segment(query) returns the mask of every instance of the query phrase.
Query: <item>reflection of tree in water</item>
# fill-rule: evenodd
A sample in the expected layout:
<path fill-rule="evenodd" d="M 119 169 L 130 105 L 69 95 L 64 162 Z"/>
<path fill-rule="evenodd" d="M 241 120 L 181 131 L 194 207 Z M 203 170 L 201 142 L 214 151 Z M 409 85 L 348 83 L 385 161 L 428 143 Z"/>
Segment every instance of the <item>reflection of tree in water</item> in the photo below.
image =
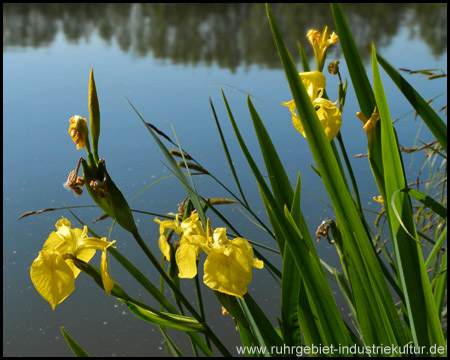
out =
<path fill-rule="evenodd" d="M 175 63 L 216 65 L 234 70 L 240 65 L 249 66 L 254 64 L 276 69 L 280 64 L 267 21 L 264 6 L 260 4 L 220 4 L 11 4 L 3 4 L 3 50 L 13 47 L 38 47 L 51 45 L 60 30 L 64 34 L 66 41 L 76 43 L 81 40 L 88 41 L 93 31 L 107 43 L 117 42 L 121 50 L 145 57 L 151 53 L 155 58 L 169 59 Z M 411 36 L 417 36 L 428 45 L 433 56 L 442 55 L 447 49 L 447 4 L 392 4 L 344 4 L 344 10 L 358 47 L 364 51 L 372 41 L 380 48 L 387 46 L 402 26 L 407 26 Z M 293 54 L 297 54 L 296 46 L 297 40 L 306 46 L 306 33 L 311 28 L 322 30 L 325 25 L 332 27 L 333 22 L 328 4 L 280 4 L 271 6 L 285 39 Z M 309 45 L 304 49 L 312 55 Z M 362 56 L 368 57 L 368 52 L 362 51 Z"/>

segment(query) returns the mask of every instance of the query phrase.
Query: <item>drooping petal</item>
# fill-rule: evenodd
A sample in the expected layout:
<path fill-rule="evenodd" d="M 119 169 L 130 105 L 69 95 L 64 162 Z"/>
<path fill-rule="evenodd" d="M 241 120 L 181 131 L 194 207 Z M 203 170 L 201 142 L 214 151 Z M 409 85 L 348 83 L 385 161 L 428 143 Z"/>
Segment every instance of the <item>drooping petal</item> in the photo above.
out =
<path fill-rule="evenodd" d="M 248 241 L 246 239 L 242 238 L 236 238 L 231 241 L 231 242 L 235 248 L 239 248 L 242 253 L 243 256 L 245 256 L 250 266 L 260 269 L 262 269 L 264 265 L 262 261 L 256 258 L 254 258 L 254 252 L 252 247 Z"/>
<path fill-rule="evenodd" d="M 161 252 L 164 256 L 167 261 L 170 261 L 171 253 L 171 249 L 170 245 L 167 240 L 165 235 L 163 234 L 159 236 L 158 245 Z"/>
<path fill-rule="evenodd" d="M 314 101 L 314 105 L 318 106 L 316 112 L 329 141 L 336 137 L 340 130 L 342 123 L 342 115 L 338 108 L 330 100 L 319 98 Z"/>
<path fill-rule="evenodd" d="M 178 220 L 178 216 L 176 216 L 175 220 L 166 220 L 162 221 L 156 218 L 155 217 L 154 221 L 161 225 L 160 226 L 159 228 L 160 236 L 158 242 L 158 243 L 160 250 L 165 257 L 167 261 L 170 261 L 170 253 L 171 249 L 166 237 L 165 233 L 167 229 L 171 229 L 178 233 L 180 232 L 180 228 Z"/>
<path fill-rule="evenodd" d="M 43 298 L 50 303 L 53 309 L 75 290 L 75 278 L 72 270 L 66 263 L 62 255 L 48 251 L 42 250 L 34 261 L 30 269 L 30 277 L 36 289 Z"/>
<path fill-rule="evenodd" d="M 214 250 L 210 252 L 204 264 L 204 275 L 203 280 L 206 285 L 212 289 L 217 291 L 242 298 L 247 291 L 247 285 L 251 282 L 252 276 L 251 269 L 247 259 L 239 250 L 232 250 L 228 252 Z"/>
<path fill-rule="evenodd" d="M 180 245 L 177 250 L 175 254 L 176 261 L 179 271 L 179 278 L 194 278 L 197 274 L 198 247 L 189 243 L 189 242 L 184 240 L 180 242 Z"/>
<path fill-rule="evenodd" d="M 306 138 L 306 134 L 304 131 L 304 129 L 300 120 L 300 119 L 296 113 L 296 109 L 294 100 L 293 100 L 289 102 L 282 102 L 282 105 L 287 106 L 289 109 L 291 113 L 292 117 L 292 123 L 295 129 L 300 133 Z"/>
<path fill-rule="evenodd" d="M 101 263 L 101 268 L 100 266 L 102 280 L 105 292 L 109 295 L 111 295 L 111 291 L 113 287 L 115 282 L 110 278 L 108 270 L 106 249 L 102 252 Z"/>
<path fill-rule="evenodd" d="M 241 298 L 247 291 L 247 287 L 252 279 L 252 274 L 251 267 L 263 268 L 263 264 L 260 260 L 253 258 L 253 249 L 247 240 L 242 238 L 236 238 L 230 241 L 226 237 L 225 232 L 215 230 L 214 235 L 215 243 L 209 253 L 204 265 L 204 275 L 203 279 L 205 284 L 214 290 Z M 222 244 L 222 246 L 217 245 Z"/>

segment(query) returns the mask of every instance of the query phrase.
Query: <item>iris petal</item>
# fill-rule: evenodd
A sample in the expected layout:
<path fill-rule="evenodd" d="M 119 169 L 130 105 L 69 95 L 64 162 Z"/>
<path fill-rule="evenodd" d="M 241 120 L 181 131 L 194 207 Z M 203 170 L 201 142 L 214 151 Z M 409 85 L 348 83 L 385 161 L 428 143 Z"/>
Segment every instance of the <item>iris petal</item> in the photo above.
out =
<path fill-rule="evenodd" d="M 31 267 L 30 272 L 31 279 L 36 289 L 43 298 L 50 303 L 53 309 L 75 290 L 75 278 L 72 270 L 66 263 L 62 256 L 62 255 L 43 250 L 34 261 Z"/>

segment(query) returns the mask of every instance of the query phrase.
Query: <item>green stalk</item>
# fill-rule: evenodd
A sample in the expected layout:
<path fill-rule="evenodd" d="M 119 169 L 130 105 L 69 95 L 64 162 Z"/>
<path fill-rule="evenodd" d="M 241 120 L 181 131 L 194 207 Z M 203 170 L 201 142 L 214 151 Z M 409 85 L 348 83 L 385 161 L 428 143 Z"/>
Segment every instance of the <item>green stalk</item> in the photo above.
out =
<path fill-rule="evenodd" d="M 202 318 L 204 323 L 206 323 L 206 315 L 204 310 L 203 301 L 201 293 L 200 281 L 199 280 L 198 273 L 194 278 L 195 290 L 197 303 L 201 318 Z M 205 337 L 205 340 L 208 346 L 211 348 L 211 345 L 208 337 Z"/>

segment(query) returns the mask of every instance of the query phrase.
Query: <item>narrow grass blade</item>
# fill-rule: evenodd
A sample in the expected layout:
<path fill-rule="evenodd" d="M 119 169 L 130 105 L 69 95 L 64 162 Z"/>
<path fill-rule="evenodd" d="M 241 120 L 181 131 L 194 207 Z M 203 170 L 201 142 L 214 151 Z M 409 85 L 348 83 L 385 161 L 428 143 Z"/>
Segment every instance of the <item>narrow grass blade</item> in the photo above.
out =
<path fill-rule="evenodd" d="M 174 307 L 170 302 L 149 279 L 128 260 L 116 249 L 112 247 L 108 247 L 108 251 L 138 282 L 153 296 L 159 303 L 162 306 L 167 310 L 172 313 L 178 313 Z"/>
<path fill-rule="evenodd" d="M 289 208 L 291 208 L 291 204 L 293 197 L 293 191 L 290 182 L 279 157 L 267 131 L 249 96 L 248 95 L 247 100 L 250 113 L 263 157 L 269 179 L 274 196 L 282 208 L 285 204 Z"/>
<path fill-rule="evenodd" d="M 332 3 L 331 7 L 336 28 L 339 38 L 339 43 L 342 49 L 344 56 L 361 112 L 369 119 L 376 105 L 374 94 L 358 50 L 340 4 Z M 381 141 L 376 141 L 374 146 L 368 145 L 369 162 L 381 196 L 385 194 L 385 187 L 383 173 L 383 167 L 381 157 Z M 376 134 L 378 140 L 379 138 L 379 125 L 377 125 Z"/>
<path fill-rule="evenodd" d="M 216 126 L 217 127 L 222 144 L 227 160 L 230 169 L 233 177 L 240 193 L 243 201 L 247 206 L 248 208 L 248 204 L 243 191 L 240 184 L 239 179 L 238 177 L 229 152 L 228 147 L 219 122 L 216 113 L 215 109 L 212 102 L 211 98 L 209 98 L 210 105 L 213 112 L 213 114 Z"/>
<path fill-rule="evenodd" d="M 447 239 L 447 228 L 445 228 L 441 234 L 433 247 L 433 248 L 426 261 L 425 266 L 428 269 L 438 256 L 440 251 L 441 251 L 443 245 Z"/>
<path fill-rule="evenodd" d="M 434 298 L 440 319 L 442 318 L 442 311 L 446 300 L 447 290 L 447 248 L 444 254 L 440 265 L 439 272 L 436 279 L 434 289 Z"/>
<path fill-rule="evenodd" d="M 331 7 L 337 31 L 339 38 L 339 42 L 341 46 L 349 72 L 351 79 L 361 110 L 368 119 L 371 115 L 375 105 L 375 98 L 368 77 L 352 35 L 349 27 L 346 21 L 341 5 L 336 3 L 332 3 Z"/>
<path fill-rule="evenodd" d="M 63 336 L 72 351 L 76 357 L 90 357 L 90 356 L 73 338 L 67 333 L 65 329 L 61 326 L 60 328 Z"/>
<path fill-rule="evenodd" d="M 299 322 L 298 306 L 300 299 L 300 287 L 303 281 L 290 251 L 288 247 L 286 247 L 283 259 L 283 271 L 281 297 L 281 328 L 283 336 L 283 340 L 286 345 L 293 346 L 297 346 L 301 344 L 301 336 Z M 314 321 L 310 323 L 314 325 Z"/>
<path fill-rule="evenodd" d="M 245 315 L 249 323 L 251 329 L 260 346 L 267 346 L 268 349 L 271 346 L 282 347 L 284 343 L 264 313 L 258 305 L 253 299 L 249 293 L 246 293 L 243 300 L 238 300 L 243 312 Z"/>
<path fill-rule="evenodd" d="M 287 247 L 283 257 L 283 271 L 281 299 L 282 325 L 283 340 L 287 345 L 298 346 L 301 342 L 301 333 L 299 317 L 302 310 L 305 314 L 308 310 L 308 317 L 313 317 L 310 307 L 306 305 L 303 309 L 298 306 L 301 300 L 300 295 L 300 289 L 304 287 L 302 279 L 289 248 Z M 302 216 L 300 205 L 301 205 L 301 177 L 299 172 L 290 211 L 293 219 L 299 224 Z M 313 327 L 316 334 L 318 329 Z M 314 325 L 314 322 L 309 323 Z"/>
<path fill-rule="evenodd" d="M 200 219 L 205 226 L 206 224 L 206 218 L 202 209 L 199 195 L 193 190 L 191 186 L 186 179 L 186 177 L 169 151 L 160 140 L 151 127 L 149 127 L 140 114 L 127 97 L 127 100 L 131 106 L 152 136 L 158 145 L 168 161 L 177 177 L 191 200 L 196 210 L 198 211 Z"/>
<path fill-rule="evenodd" d="M 418 93 L 401 75 L 398 71 L 389 64 L 381 55 L 377 55 L 377 61 L 383 68 L 417 112 L 432 133 L 438 141 L 447 154 L 447 126 L 443 121 L 431 107 Z"/>
<path fill-rule="evenodd" d="M 446 220 L 447 218 L 447 209 L 432 198 L 429 196 L 423 193 L 418 190 L 410 188 L 405 188 L 400 190 L 398 190 L 410 195 L 410 196 L 419 201 L 444 219 Z"/>
<path fill-rule="evenodd" d="M 311 71 L 308 59 L 308 57 L 305 52 L 303 48 L 300 43 L 299 41 L 297 44 L 299 50 L 303 72 L 307 72 Z"/>
<path fill-rule="evenodd" d="M 406 184 L 401 157 L 395 131 L 393 127 L 381 78 L 378 67 L 375 47 L 372 46 L 372 61 L 374 89 L 377 105 L 381 119 L 381 127 L 382 155 L 386 187 L 386 198 L 385 205 L 389 220 L 389 225 L 393 242 L 397 268 L 397 274 L 400 280 L 404 294 L 410 327 L 415 346 L 445 345 L 440 323 L 430 286 L 429 281 L 415 227 L 410 200 L 407 194 L 401 192 L 394 194 L 398 190 L 404 189 Z"/>
<path fill-rule="evenodd" d="M 159 329 L 163 337 L 165 342 L 166 342 L 167 350 L 172 352 L 172 355 L 173 353 L 175 357 L 182 357 L 184 356 L 180 349 L 176 346 L 175 342 L 172 340 L 164 327 L 159 327 Z"/>

